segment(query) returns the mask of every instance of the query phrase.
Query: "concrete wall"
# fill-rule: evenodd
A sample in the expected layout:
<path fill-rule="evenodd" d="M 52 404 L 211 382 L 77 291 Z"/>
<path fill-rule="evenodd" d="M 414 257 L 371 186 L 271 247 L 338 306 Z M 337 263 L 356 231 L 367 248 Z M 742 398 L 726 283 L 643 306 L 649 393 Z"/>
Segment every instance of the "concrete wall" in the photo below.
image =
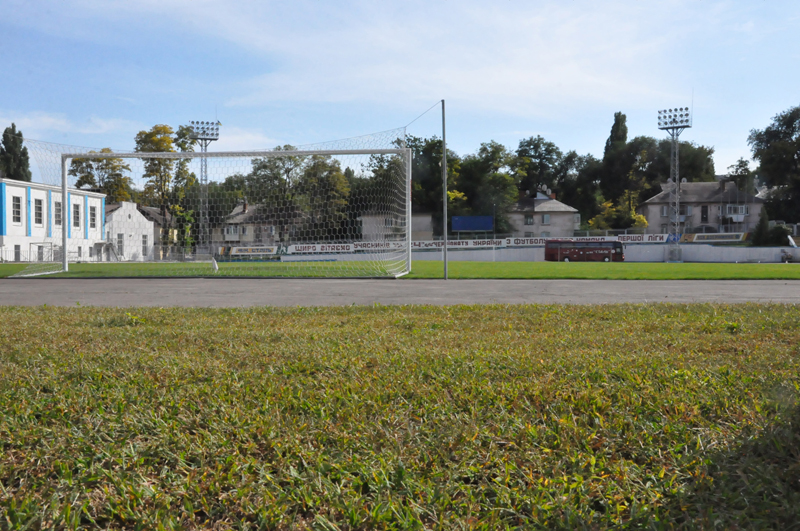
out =
<path fill-rule="evenodd" d="M 800 249 L 785 247 L 758 248 L 754 247 L 733 247 L 693 244 L 682 246 L 683 262 L 753 262 L 776 263 L 781 261 L 781 249 L 785 250 L 794 256 L 795 261 L 800 262 Z M 544 261 L 544 247 L 529 247 L 527 248 L 508 248 L 468 250 L 459 250 L 449 249 L 448 254 L 448 261 Z M 668 246 L 663 244 L 627 244 L 624 251 L 626 262 L 663 262 Z M 438 250 L 412 251 L 412 260 L 442 260 L 442 252 Z"/>

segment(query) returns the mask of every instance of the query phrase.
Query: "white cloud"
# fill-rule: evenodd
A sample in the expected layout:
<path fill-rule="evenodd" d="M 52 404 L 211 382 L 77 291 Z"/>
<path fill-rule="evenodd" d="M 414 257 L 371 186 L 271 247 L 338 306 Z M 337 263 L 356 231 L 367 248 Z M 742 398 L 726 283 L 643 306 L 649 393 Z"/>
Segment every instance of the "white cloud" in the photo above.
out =
<path fill-rule="evenodd" d="M 34 139 L 51 137 L 53 133 L 62 133 L 88 135 L 107 135 L 127 131 L 136 131 L 142 128 L 139 124 L 133 121 L 121 119 L 110 119 L 93 116 L 82 122 L 73 122 L 61 113 L 49 113 L 40 111 L 20 112 L 4 111 L 0 110 L 0 124 L 6 124 L 15 123 L 18 130 L 22 130 L 25 137 Z"/>
<path fill-rule="evenodd" d="M 281 143 L 280 141 L 269 137 L 259 131 L 255 130 L 237 127 L 228 127 L 223 125 L 220 131 L 220 136 L 219 140 L 214 142 L 209 150 L 218 151 L 232 151 L 263 150 L 273 148 Z"/>

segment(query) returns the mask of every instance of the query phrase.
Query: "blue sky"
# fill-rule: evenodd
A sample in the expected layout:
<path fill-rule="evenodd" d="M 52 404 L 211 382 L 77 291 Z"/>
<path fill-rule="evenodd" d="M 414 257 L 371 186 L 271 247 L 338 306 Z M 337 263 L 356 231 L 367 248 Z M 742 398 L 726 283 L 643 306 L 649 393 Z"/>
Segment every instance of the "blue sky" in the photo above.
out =
<path fill-rule="evenodd" d="M 496 140 L 514 150 L 521 139 L 539 134 L 566 150 L 601 155 L 616 110 L 627 114 L 629 135 L 661 136 L 656 127 L 657 109 L 691 104 L 694 93 L 694 126 L 681 138 L 714 147 L 717 174 L 750 152 L 745 139 L 752 128 L 764 128 L 775 114 L 800 103 L 800 2 L 772 0 L 731 1 L 687 0 L 637 1 L 508 1 L 436 0 L 323 2 L 310 0 L 221 2 L 200 0 L 74 1 L 0 0 L 0 127 L 15 121 L 26 137 L 74 145 L 131 149 L 136 132 L 161 122 L 175 127 L 194 119 L 219 119 L 224 125 L 214 150 L 263 149 L 286 143 L 301 145 L 360 135 L 404 126 L 442 97 L 447 100 L 447 145 L 460 154 L 474 153 L 482 142 Z M 440 115 L 436 109 L 409 126 L 408 133 L 418 136 L 441 135 Z"/>

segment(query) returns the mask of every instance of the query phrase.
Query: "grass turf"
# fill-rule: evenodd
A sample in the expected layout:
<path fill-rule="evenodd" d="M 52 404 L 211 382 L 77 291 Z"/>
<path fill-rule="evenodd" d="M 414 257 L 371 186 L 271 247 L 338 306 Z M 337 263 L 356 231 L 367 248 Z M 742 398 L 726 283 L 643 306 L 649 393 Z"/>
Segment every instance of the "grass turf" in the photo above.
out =
<path fill-rule="evenodd" d="M 455 279 L 587 279 L 649 280 L 696 279 L 718 280 L 723 279 L 800 279 L 800 265 L 779 263 L 772 264 L 690 263 L 677 264 L 663 263 L 611 263 L 589 262 L 564 263 L 558 262 L 467 262 L 458 261 L 449 263 L 449 277 Z M 71 264 L 68 273 L 49 275 L 42 278 L 79 278 L 127 276 L 299 276 L 322 277 L 334 275 L 347 275 L 349 267 L 345 262 L 315 263 L 280 263 L 220 264 L 220 272 L 214 275 L 209 264 L 201 263 L 129 263 L 115 264 L 87 263 Z M 443 264 L 439 261 L 413 261 L 411 273 L 403 278 L 443 278 Z M 15 264 L 0 264 L 0 278 L 9 276 L 23 269 L 25 265 Z"/>
<path fill-rule="evenodd" d="M 627 305 L 588 307 L 534 306 L 379 307 L 219 310 L 0 308 L 0 527 L 23 528 L 403 529 L 602 528 L 788 528 L 800 521 L 800 312 L 796 306 L 764 305 Z"/>

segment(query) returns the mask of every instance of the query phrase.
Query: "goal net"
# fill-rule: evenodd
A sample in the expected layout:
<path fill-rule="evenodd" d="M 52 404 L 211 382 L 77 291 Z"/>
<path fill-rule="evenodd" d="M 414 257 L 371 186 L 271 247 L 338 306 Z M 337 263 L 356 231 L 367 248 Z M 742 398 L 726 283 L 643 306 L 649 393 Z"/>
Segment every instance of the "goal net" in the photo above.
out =
<path fill-rule="evenodd" d="M 28 228 L 28 264 L 17 277 L 66 272 L 82 276 L 112 277 L 151 276 L 357 277 L 398 277 L 410 271 L 410 150 L 405 148 L 404 136 L 395 131 L 383 135 L 297 148 L 288 146 L 269 151 L 214 152 L 190 151 L 152 152 L 122 152 L 25 141 L 37 162 L 42 182 L 26 193 L 36 201 L 38 226 Z"/>

